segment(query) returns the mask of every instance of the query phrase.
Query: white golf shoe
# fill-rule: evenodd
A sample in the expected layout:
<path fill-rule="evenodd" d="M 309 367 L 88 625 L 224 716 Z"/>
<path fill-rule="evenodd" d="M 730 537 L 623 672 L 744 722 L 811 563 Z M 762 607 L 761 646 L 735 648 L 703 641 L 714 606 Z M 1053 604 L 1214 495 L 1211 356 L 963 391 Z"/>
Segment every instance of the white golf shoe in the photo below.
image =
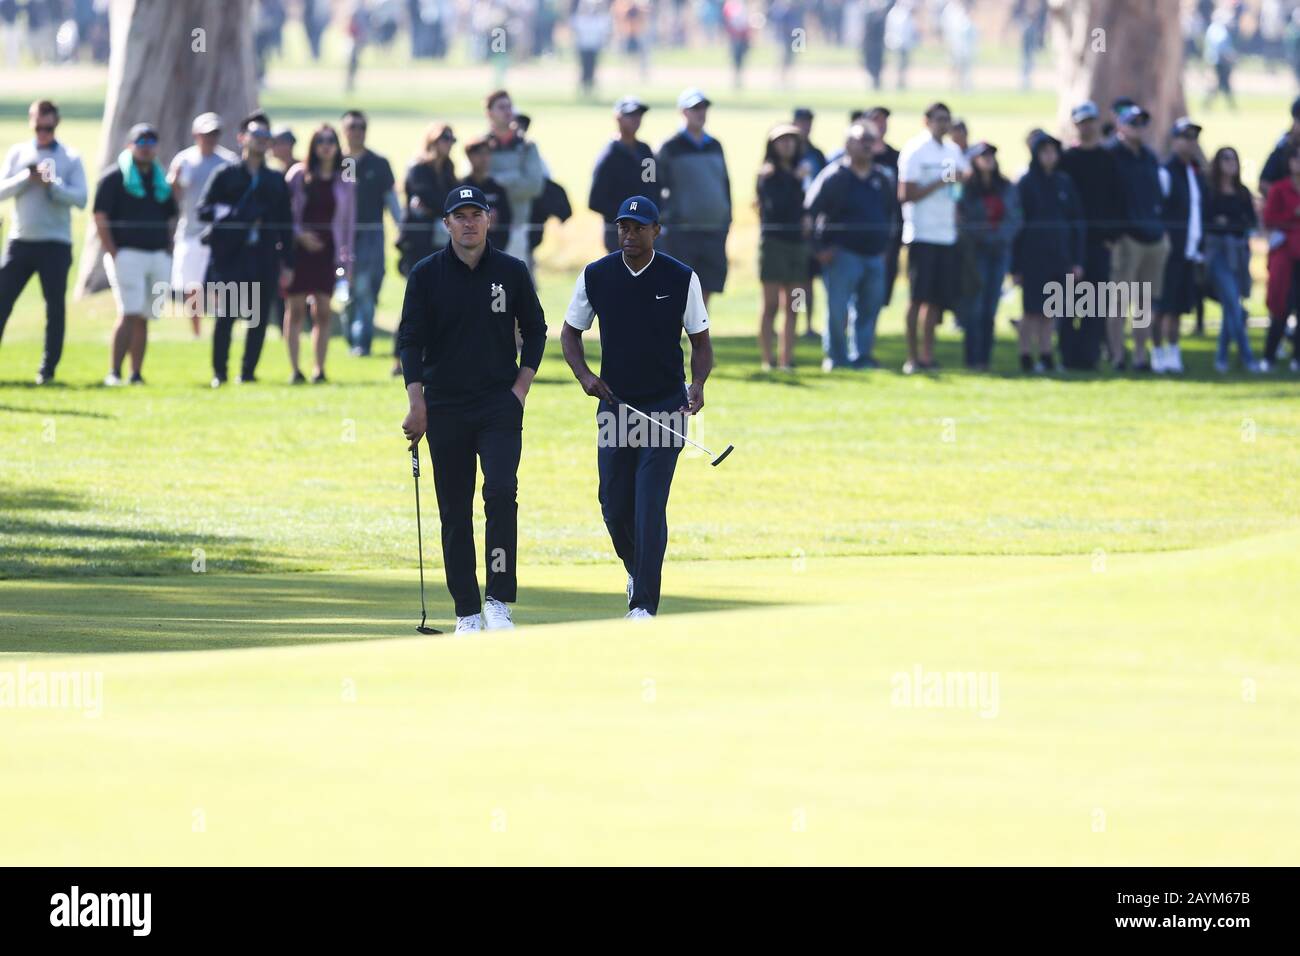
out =
<path fill-rule="evenodd" d="M 479 632 L 483 630 L 483 617 L 481 613 L 474 614 L 462 617 L 458 616 L 455 631 L 456 635 L 475 632 Z"/>
<path fill-rule="evenodd" d="M 509 605 L 492 597 L 488 597 L 485 602 L 482 616 L 486 630 L 495 630 L 512 629 L 514 626 Z"/>
<path fill-rule="evenodd" d="M 1168 361 L 1166 355 L 1166 347 L 1163 345 L 1153 346 L 1150 350 L 1150 365 L 1152 373 L 1162 374 L 1168 371 Z"/>
<path fill-rule="evenodd" d="M 1180 345 L 1172 344 L 1167 347 L 1166 362 L 1167 370 L 1175 374 L 1184 374 L 1184 368 Z"/>
<path fill-rule="evenodd" d="M 652 619 L 653 615 L 643 608 L 634 608 L 625 615 L 626 619 L 638 620 L 647 619 Z"/>

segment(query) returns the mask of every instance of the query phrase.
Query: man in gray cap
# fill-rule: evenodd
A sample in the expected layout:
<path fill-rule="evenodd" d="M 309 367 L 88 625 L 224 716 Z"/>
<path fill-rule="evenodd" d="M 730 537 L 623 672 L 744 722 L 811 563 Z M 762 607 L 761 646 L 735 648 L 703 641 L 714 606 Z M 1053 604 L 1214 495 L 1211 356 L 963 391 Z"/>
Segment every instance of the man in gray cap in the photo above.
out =
<path fill-rule="evenodd" d="M 1063 153 L 1060 163 L 1062 170 L 1072 178 L 1078 192 L 1086 221 L 1085 232 L 1084 281 L 1091 283 L 1109 282 L 1111 267 L 1111 251 L 1124 215 L 1119 200 L 1123 189 L 1114 155 L 1104 148 L 1099 109 L 1094 102 L 1086 101 L 1071 110 L 1071 118 L 1076 130 L 1077 142 Z M 1058 337 L 1063 367 L 1074 370 L 1094 370 L 1098 364 L 1108 316 L 1099 314 L 1059 321 Z"/>
<path fill-rule="evenodd" d="M 608 143 L 597 159 L 589 195 L 589 208 L 601 215 L 605 222 L 604 235 L 605 248 L 609 253 L 619 249 L 615 219 L 620 205 L 627 196 L 639 194 L 646 188 L 646 182 L 653 182 L 654 168 L 653 150 L 648 144 L 636 138 L 648 106 L 636 97 L 628 95 L 615 103 L 614 112 L 619 135 Z"/>
<path fill-rule="evenodd" d="M 197 218 L 197 205 L 211 176 L 220 166 L 239 160 L 236 153 L 218 144 L 222 127 L 221 118 L 215 112 L 206 112 L 196 117 L 191 125 L 194 145 L 177 153 L 169 166 L 167 178 L 180 209 L 173 246 L 171 284 L 174 294 L 183 294 L 195 337 L 199 337 L 202 311 L 202 293 L 211 249 L 199 239 L 206 225 Z"/>
<path fill-rule="evenodd" d="M 684 120 L 683 128 L 659 147 L 657 163 L 657 181 L 663 251 L 691 267 L 699 278 L 706 305 L 710 294 L 723 291 L 727 274 L 726 240 L 732 217 L 729 175 L 721 144 L 704 130 L 710 101 L 699 88 L 689 88 L 681 94 L 677 103 Z"/>
<path fill-rule="evenodd" d="M 288 170 L 296 164 L 297 160 L 293 153 L 297 142 L 296 137 L 291 128 L 285 125 L 279 125 L 272 132 L 269 151 L 276 168 L 283 174 L 287 174 Z"/>

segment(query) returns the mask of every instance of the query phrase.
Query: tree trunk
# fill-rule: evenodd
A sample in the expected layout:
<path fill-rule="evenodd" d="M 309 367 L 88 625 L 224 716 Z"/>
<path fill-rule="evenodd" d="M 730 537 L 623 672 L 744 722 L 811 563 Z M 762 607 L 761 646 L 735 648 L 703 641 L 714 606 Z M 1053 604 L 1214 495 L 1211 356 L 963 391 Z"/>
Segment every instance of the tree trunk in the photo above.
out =
<path fill-rule="evenodd" d="M 159 130 L 159 160 L 165 167 L 179 150 L 192 144 L 191 123 L 196 115 L 212 110 L 223 118 L 222 144 L 236 150 L 237 123 L 256 105 L 257 89 L 252 33 L 251 0 L 110 0 L 111 49 L 98 172 L 116 161 L 131 127 L 138 122 L 152 122 Z M 86 231 L 76 288 L 77 297 L 107 288 L 98 236 L 92 224 Z"/>
<path fill-rule="evenodd" d="M 1058 130 L 1068 135 L 1073 129 L 1068 116 L 1072 107 L 1088 99 L 1096 103 L 1105 122 L 1111 120 L 1110 105 L 1116 97 L 1129 95 L 1151 113 L 1151 131 L 1147 142 L 1158 151 L 1167 143 L 1172 122 L 1186 111 L 1183 89 L 1184 56 L 1180 0 L 1049 0 L 1050 19 L 1058 71 Z"/>

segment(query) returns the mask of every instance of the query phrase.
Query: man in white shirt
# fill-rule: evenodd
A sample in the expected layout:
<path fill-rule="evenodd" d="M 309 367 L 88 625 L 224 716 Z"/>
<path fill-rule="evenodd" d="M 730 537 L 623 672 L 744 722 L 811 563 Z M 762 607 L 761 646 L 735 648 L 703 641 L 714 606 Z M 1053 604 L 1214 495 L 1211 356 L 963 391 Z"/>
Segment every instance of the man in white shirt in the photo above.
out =
<path fill-rule="evenodd" d="M 627 402 L 669 428 L 685 435 L 688 419 L 704 406 L 703 387 L 714 360 L 700 280 L 689 266 L 653 248 L 660 231 L 658 207 L 647 196 L 632 196 L 624 200 L 615 219 L 621 249 L 589 264 L 578 277 L 560 337 L 565 358 L 586 394 L 597 398 L 599 502 L 614 548 L 627 573 L 628 619 L 653 618 L 659 606 L 662 565 L 667 545 L 666 506 L 681 441 L 628 409 Z M 601 366 L 599 377 L 586 364 L 581 334 L 600 318 Z M 691 385 L 686 388 L 680 335 L 684 329 L 691 342 Z"/>
<path fill-rule="evenodd" d="M 933 352 L 935 330 L 944 311 L 956 308 L 960 273 L 957 251 L 957 205 L 968 163 L 959 147 L 944 139 L 952 124 L 951 112 L 945 104 L 936 102 L 925 111 L 926 132 L 907 142 L 899 157 L 899 197 L 903 215 L 903 243 L 907 246 L 910 296 L 906 322 L 908 359 L 902 368 L 905 374 L 936 369 Z"/>
<path fill-rule="evenodd" d="M 221 130 L 221 119 L 216 113 L 206 112 L 196 117 L 191 125 L 195 144 L 179 152 L 171 161 L 167 178 L 180 208 L 173 245 L 172 272 L 172 289 L 183 292 L 195 337 L 200 336 L 200 323 L 203 307 L 203 291 L 211 249 L 200 241 L 200 236 L 207 224 L 198 220 L 197 207 L 208 181 L 218 168 L 239 158 L 234 152 L 218 144 Z"/>

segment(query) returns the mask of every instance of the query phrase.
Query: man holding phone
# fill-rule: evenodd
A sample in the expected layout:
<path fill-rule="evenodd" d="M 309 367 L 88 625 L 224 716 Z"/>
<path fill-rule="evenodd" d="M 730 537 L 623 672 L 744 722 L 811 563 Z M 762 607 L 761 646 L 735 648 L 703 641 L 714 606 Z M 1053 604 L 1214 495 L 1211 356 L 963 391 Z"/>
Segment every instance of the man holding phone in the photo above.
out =
<path fill-rule="evenodd" d="M 46 327 L 43 357 L 35 381 L 40 386 L 53 380 L 64 342 L 66 283 L 72 260 L 71 237 L 71 208 L 84 208 L 87 201 L 87 184 L 81 158 L 54 138 L 60 116 L 56 105 L 45 99 L 32 103 L 28 113 L 34 139 L 11 147 L 0 171 L 0 201 L 14 198 L 14 216 L 5 253 L 0 263 L 0 337 L 16 301 L 33 274 L 39 276 L 46 309 Z"/>

